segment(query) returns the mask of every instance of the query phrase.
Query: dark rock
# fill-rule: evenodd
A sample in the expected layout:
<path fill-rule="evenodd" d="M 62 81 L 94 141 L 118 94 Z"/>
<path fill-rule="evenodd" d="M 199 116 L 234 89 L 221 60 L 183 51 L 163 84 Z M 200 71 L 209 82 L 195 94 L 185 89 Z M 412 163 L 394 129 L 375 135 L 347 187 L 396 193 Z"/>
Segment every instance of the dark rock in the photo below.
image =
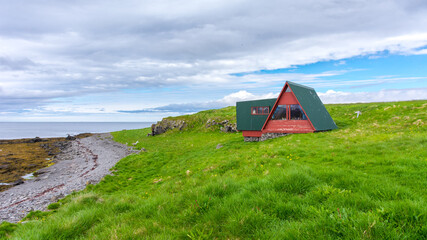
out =
<path fill-rule="evenodd" d="M 221 129 L 222 132 L 230 133 L 237 132 L 237 129 L 236 124 L 232 124 L 228 123 L 225 125 Z"/>
<path fill-rule="evenodd" d="M 181 120 L 175 120 L 163 119 L 163 120 L 156 123 L 157 124 L 152 124 L 151 129 L 152 131 L 151 136 L 159 135 L 160 134 L 164 133 L 169 130 L 178 128 L 180 131 L 184 129 L 187 125 L 185 121 Z"/>
<path fill-rule="evenodd" d="M 209 119 L 206 123 L 206 128 L 210 128 L 209 127 L 218 125 L 222 127 L 219 129 L 223 132 L 237 132 L 237 129 L 236 124 L 231 124 L 229 120 L 225 120 L 218 122 L 217 122 L 214 120 Z"/>
<path fill-rule="evenodd" d="M 88 184 L 92 185 L 97 184 L 97 181 L 95 180 L 90 180 L 86 182 L 86 185 L 90 185 Z"/>
<path fill-rule="evenodd" d="M 206 128 L 208 128 L 212 126 L 218 125 L 220 123 L 218 123 L 214 120 L 208 119 L 207 123 L 206 124 Z"/>
<path fill-rule="evenodd" d="M 25 182 L 21 179 L 19 179 L 14 182 L 10 184 L 13 186 L 15 186 L 23 184 Z"/>
<path fill-rule="evenodd" d="M 66 140 L 76 140 L 76 137 L 75 136 L 67 135 Z"/>
<path fill-rule="evenodd" d="M 37 170 L 34 174 L 34 176 L 39 176 L 44 174 L 48 172 L 48 170 L 46 169 L 41 169 Z"/>
<path fill-rule="evenodd" d="M 71 143 L 69 142 L 57 142 L 53 145 L 56 147 L 60 149 L 61 151 L 65 150 L 69 147 Z"/>
<path fill-rule="evenodd" d="M 0 170 L 1 170 L 9 168 L 9 165 L 0 165 Z"/>
<path fill-rule="evenodd" d="M 35 138 L 28 140 L 27 143 L 34 143 L 46 141 L 48 140 L 44 140 L 39 137 L 35 137 Z"/>
<path fill-rule="evenodd" d="M 43 144 L 45 143 L 41 144 L 40 143 L 40 147 L 44 148 L 45 149 L 49 148 L 49 144 Z"/>

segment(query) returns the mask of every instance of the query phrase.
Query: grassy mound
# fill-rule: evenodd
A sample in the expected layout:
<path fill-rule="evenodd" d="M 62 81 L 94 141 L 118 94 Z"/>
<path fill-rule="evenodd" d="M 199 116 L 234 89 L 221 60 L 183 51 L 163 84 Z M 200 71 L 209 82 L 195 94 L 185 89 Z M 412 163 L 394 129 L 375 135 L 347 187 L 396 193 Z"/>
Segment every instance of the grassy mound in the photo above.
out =
<path fill-rule="evenodd" d="M 183 131 L 174 130 L 154 137 L 145 137 L 151 129 L 129 130 L 112 133 L 117 141 L 128 144 L 138 141 L 137 148 L 144 148 L 148 151 L 124 158 L 113 168 L 114 176 L 108 176 L 98 185 L 91 185 L 84 191 L 68 196 L 47 213 L 35 212 L 27 217 L 25 224 L 10 225 L 5 223 L 0 226 L 0 236 L 16 239 L 137 239 L 340 239 L 427 239 L 427 150 L 427 101 L 336 105 L 326 106 L 340 129 L 334 131 L 309 134 L 296 134 L 263 142 L 244 142 L 240 133 L 222 133 L 214 126 L 206 129 L 205 124 L 208 119 L 235 121 L 235 107 L 213 110 L 174 118 L 185 120 L 189 127 Z M 355 111 L 363 112 L 358 119 Z M 217 149 L 218 144 L 224 146 Z"/>

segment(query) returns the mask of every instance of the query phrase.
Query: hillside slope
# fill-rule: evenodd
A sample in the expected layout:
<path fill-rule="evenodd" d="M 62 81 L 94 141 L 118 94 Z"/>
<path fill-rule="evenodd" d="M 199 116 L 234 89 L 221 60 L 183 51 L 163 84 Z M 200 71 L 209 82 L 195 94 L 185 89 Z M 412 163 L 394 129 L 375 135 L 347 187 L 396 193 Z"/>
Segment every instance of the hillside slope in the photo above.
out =
<path fill-rule="evenodd" d="M 67 197 L 58 204 L 51 204 L 51 212 L 35 212 L 28 217 L 26 223 L 15 225 L 3 223 L 0 228 L 0 236 L 16 239 L 188 239 L 355 239 L 427 239 L 427 233 L 427 126 L 427 100 L 405 102 L 335 105 L 326 106 L 339 128 L 333 131 L 309 134 L 295 134 L 262 142 L 244 142 L 241 133 L 221 133 L 217 125 L 206 129 L 205 124 L 208 119 L 235 121 L 235 107 L 205 111 L 192 115 L 171 118 L 185 120 L 189 127 L 182 131 L 173 130 L 159 136 L 145 137 L 151 129 L 129 130 L 112 133 L 116 141 L 130 144 L 138 141 L 137 148 L 145 148 L 146 152 L 125 157 L 114 168 L 114 176 L 108 176 L 96 186 L 90 185 L 86 190 Z M 363 112 L 358 119 L 355 111 Z"/>

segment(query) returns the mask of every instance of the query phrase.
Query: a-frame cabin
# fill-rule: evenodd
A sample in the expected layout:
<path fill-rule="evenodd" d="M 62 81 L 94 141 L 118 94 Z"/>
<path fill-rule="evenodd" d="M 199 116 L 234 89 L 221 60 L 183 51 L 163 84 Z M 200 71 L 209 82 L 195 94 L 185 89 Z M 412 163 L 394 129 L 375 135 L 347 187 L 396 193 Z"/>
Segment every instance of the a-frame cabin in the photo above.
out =
<path fill-rule="evenodd" d="M 263 140 L 264 136 L 274 137 L 290 133 L 305 133 L 330 130 L 338 128 L 321 101 L 314 89 L 306 86 L 287 81 L 277 99 L 267 99 L 250 101 L 238 102 L 236 104 L 237 130 L 242 131 L 246 141 L 254 141 Z"/>

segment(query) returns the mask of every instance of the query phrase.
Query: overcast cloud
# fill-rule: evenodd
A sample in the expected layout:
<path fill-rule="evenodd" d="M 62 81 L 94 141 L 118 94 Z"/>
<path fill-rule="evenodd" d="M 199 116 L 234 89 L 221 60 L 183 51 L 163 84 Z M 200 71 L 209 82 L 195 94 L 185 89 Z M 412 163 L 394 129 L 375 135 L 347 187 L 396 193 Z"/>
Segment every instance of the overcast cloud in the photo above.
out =
<path fill-rule="evenodd" d="M 210 100 L 188 94 L 180 96 L 162 95 L 137 103 L 130 101 L 127 107 L 121 105 L 116 107 L 102 106 L 98 108 L 113 112 L 121 112 L 165 110 L 164 106 L 169 106 L 171 110 L 179 104 L 188 103 L 188 111 L 226 105 L 226 102 L 218 100 L 233 93 L 247 93 L 255 96 L 264 96 L 278 89 L 267 89 L 260 93 L 259 88 L 269 84 L 278 84 L 290 80 L 316 87 L 336 89 L 322 96 L 334 102 L 347 102 L 353 100 L 337 91 L 344 85 L 351 87 L 377 83 L 379 79 L 363 79 L 346 82 L 335 80 L 325 80 L 324 76 L 337 76 L 343 72 L 327 72 L 304 74 L 245 75 L 238 77 L 235 73 L 284 68 L 327 60 L 336 60 L 373 54 L 383 51 L 405 55 L 426 54 L 427 36 L 427 2 L 422 0 L 392 1 L 359 0 L 349 1 L 322 0 L 288 1 L 158 1 L 47 1 L 0 0 L 0 111 L 4 116 L 19 112 L 53 109 L 60 104 L 74 104 L 84 97 L 87 105 L 99 104 L 99 99 L 89 99 L 94 94 L 103 93 L 107 96 L 120 96 L 121 91 L 129 89 L 156 91 L 167 88 L 182 89 L 204 93 L 216 92 Z M 397 81 L 395 77 L 389 77 L 382 83 Z M 193 108 L 194 103 L 206 105 Z M 127 101 L 122 97 L 116 101 Z M 376 101 L 385 99 L 371 98 Z"/>

